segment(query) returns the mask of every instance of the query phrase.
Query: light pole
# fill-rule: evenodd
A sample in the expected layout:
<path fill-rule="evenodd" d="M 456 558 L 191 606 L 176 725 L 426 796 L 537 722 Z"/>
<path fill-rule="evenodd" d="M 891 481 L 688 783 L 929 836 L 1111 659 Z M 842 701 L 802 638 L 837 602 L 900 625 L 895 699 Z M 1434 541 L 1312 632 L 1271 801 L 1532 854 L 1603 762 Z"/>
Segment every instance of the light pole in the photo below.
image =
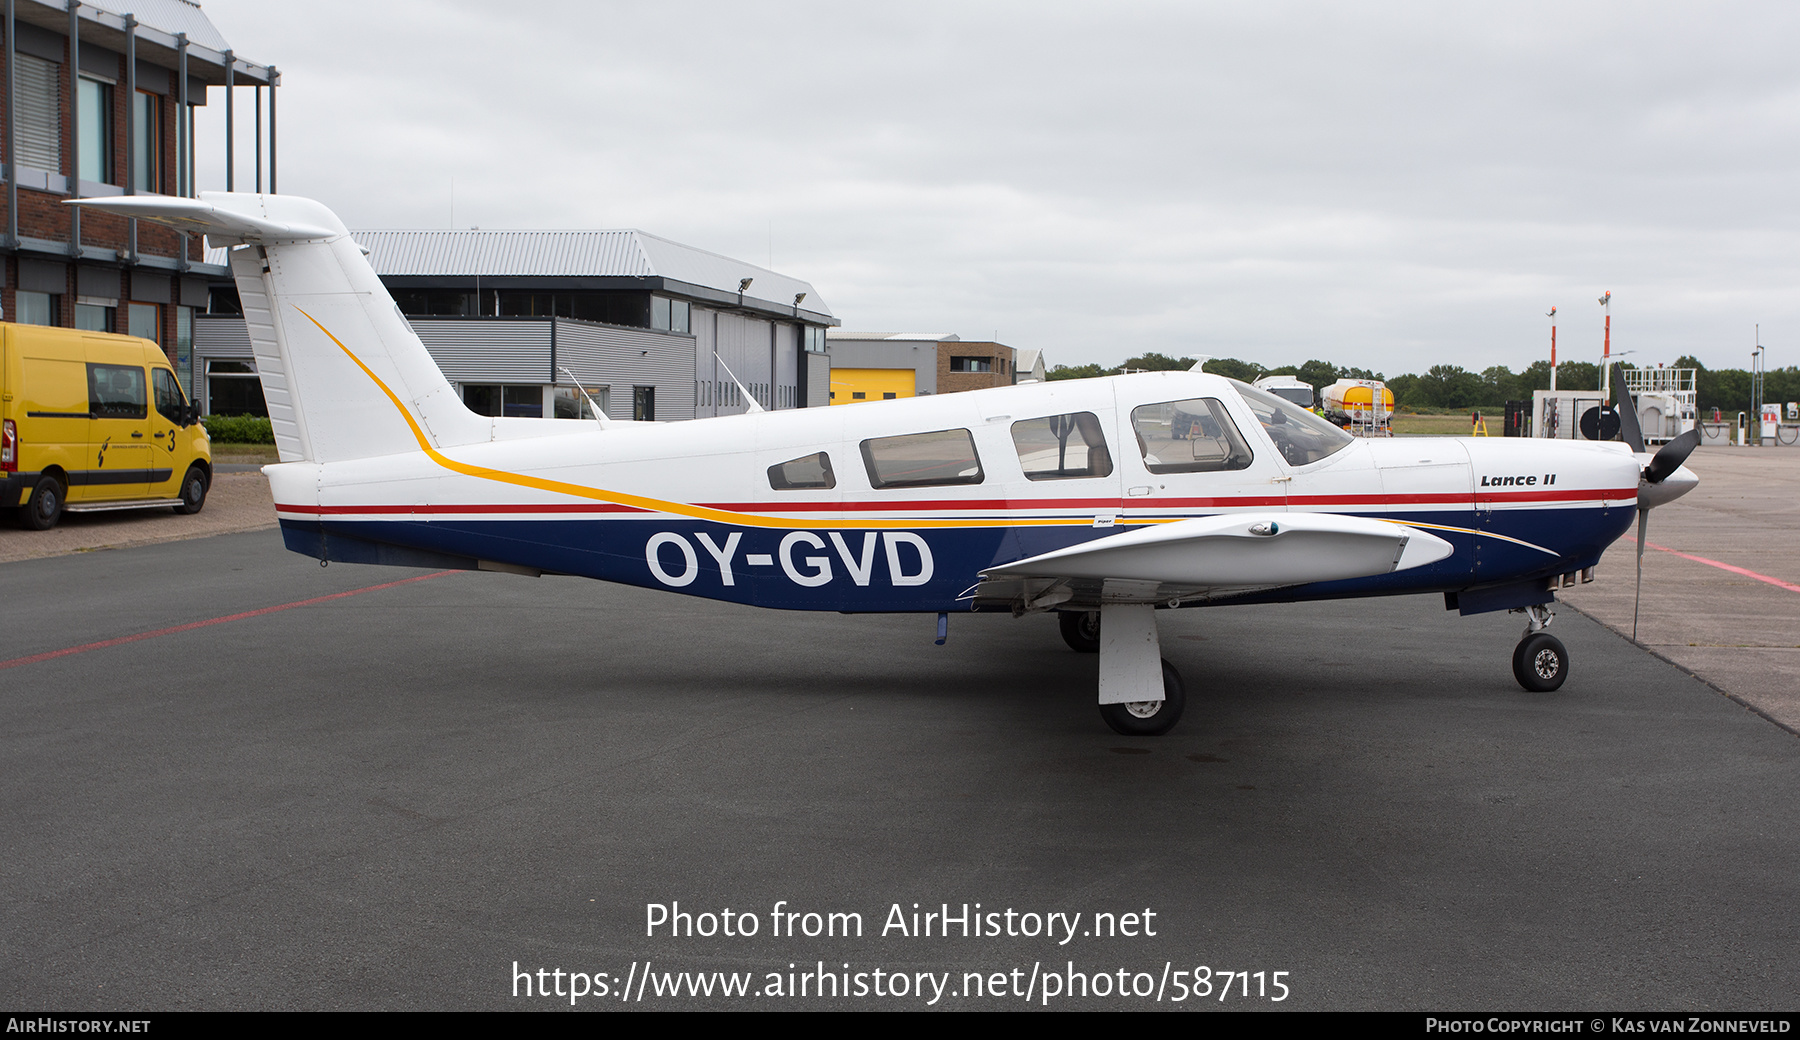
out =
<path fill-rule="evenodd" d="M 1760 447 L 1763 442 L 1763 419 L 1762 421 L 1764 348 L 1760 343 L 1760 324 L 1755 327 L 1755 337 L 1757 341 L 1752 354 L 1750 417 L 1750 430 L 1754 431 L 1754 435 L 1750 436 L 1748 431 L 1744 442 Z"/>
<path fill-rule="evenodd" d="M 1547 315 L 1551 320 L 1550 355 L 1550 381 L 1549 388 L 1553 393 L 1557 388 L 1557 377 L 1556 370 L 1557 364 L 1556 341 L 1556 317 L 1557 309 L 1554 305 Z"/>
<path fill-rule="evenodd" d="M 1605 311 L 1605 328 L 1603 346 L 1603 355 L 1600 387 L 1603 397 L 1607 397 L 1610 392 L 1610 302 L 1611 294 L 1609 289 L 1598 301 Z"/>

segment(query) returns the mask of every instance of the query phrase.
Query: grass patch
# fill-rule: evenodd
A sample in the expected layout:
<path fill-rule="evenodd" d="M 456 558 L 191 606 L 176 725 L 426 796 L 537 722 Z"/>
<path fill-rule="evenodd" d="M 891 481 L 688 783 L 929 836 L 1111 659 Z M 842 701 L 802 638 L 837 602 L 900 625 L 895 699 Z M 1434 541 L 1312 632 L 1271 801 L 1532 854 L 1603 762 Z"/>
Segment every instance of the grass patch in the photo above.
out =
<path fill-rule="evenodd" d="M 1415 414 L 1396 412 L 1391 417 L 1391 428 L 1396 435 L 1445 436 L 1470 436 L 1472 427 L 1469 412 L 1463 411 L 1453 414 Z M 1484 412 L 1484 417 L 1489 435 L 1498 436 L 1503 434 L 1504 413 L 1490 417 Z"/>
<path fill-rule="evenodd" d="M 211 445 L 212 459 L 215 464 L 255 464 L 264 465 L 278 462 L 279 458 L 276 446 L 272 444 L 252 444 L 221 442 L 214 441 Z"/>

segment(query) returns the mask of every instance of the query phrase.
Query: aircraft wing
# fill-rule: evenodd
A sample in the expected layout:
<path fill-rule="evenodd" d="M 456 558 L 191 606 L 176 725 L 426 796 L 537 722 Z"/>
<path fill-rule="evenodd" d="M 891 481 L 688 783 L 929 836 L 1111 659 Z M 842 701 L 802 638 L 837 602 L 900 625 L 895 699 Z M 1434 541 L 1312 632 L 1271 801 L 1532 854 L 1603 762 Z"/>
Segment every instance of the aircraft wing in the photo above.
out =
<path fill-rule="evenodd" d="M 1026 587 L 1041 584 L 1031 579 L 1054 579 L 1081 584 L 1103 581 L 1106 601 L 1154 601 L 1174 595 L 1192 596 L 1217 591 L 1241 591 L 1379 575 L 1429 564 L 1450 556 L 1454 547 L 1434 534 L 1388 521 L 1324 513 L 1236 513 L 1180 521 L 1129 531 L 984 570 L 982 598 L 1013 580 L 1025 579 Z"/>

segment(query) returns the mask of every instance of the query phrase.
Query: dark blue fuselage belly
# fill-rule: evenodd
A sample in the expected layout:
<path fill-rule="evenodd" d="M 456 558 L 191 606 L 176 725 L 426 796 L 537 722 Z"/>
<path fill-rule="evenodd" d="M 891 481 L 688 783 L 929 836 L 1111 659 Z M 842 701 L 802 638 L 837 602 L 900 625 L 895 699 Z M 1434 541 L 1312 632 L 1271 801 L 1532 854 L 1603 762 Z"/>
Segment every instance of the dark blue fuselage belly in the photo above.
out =
<path fill-rule="evenodd" d="M 335 562 L 471 565 L 478 560 L 772 608 L 848 612 L 937 612 L 971 610 L 970 590 L 985 568 L 1119 533 L 1133 527 L 1035 526 L 920 527 L 900 532 L 825 526 L 805 530 L 750 528 L 665 516 L 648 519 L 281 520 L 286 546 L 297 552 Z M 1449 591 L 1542 578 L 1594 566 L 1605 548 L 1631 528 L 1632 509 L 1586 507 L 1562 509 L 1349 513 L 1420 526 L 1453 545 L 1452 555 L 1434 564 L 1377 576 L 1294 586 L 1231 598 L 1230 602 L 1310 600 Z"/>

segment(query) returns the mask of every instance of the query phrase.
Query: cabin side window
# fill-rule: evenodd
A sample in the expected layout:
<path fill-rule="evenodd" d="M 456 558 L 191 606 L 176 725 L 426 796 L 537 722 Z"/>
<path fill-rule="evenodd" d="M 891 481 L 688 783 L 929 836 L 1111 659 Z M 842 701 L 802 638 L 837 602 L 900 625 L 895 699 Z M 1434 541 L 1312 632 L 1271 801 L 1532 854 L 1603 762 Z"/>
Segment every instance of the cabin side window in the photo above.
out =
<path fill-rule="evenodd" d="M 89 363 L 87 364 L 90 390 L 90 411 L 94 419 L 142 419 L 146 417 L 147 399 L 144 370 L 140 368 Z"/>
<path fill-rule="evenodd" d="M 984 474 L 969 430 L 958 429 L 865 440 L 860 444 L 872 488 L 944 486 L 982 483 Z"/>
<path fill-rule="evenodd" d="M 767 472 L 771 488 L 777 490 L 804 489 L 829 489 L 835 487 L 835 480 L 828 454 L 821 452 L 770 466 Z"/>
<path fill-rule="evenodd" d="M 1030 481 L 1085 477 L 1104 477 L 1112 473 L 1112 460 L 1097 416 L 1090 412 L 1079 412 L 1020 421 L 1012 424 L 1011 431 L 1023 473 Z"/>
<path fill-rule="evenodd" d="M 1251 451 L 1223 404 L 1218 399 L 1204 398 L 1145 405 L 1132 410 L 1132 425 L 1147 469 L 1153 473 L 1178 473 L 1240 470 L 1248 467 L 1253 459 Z"/>

